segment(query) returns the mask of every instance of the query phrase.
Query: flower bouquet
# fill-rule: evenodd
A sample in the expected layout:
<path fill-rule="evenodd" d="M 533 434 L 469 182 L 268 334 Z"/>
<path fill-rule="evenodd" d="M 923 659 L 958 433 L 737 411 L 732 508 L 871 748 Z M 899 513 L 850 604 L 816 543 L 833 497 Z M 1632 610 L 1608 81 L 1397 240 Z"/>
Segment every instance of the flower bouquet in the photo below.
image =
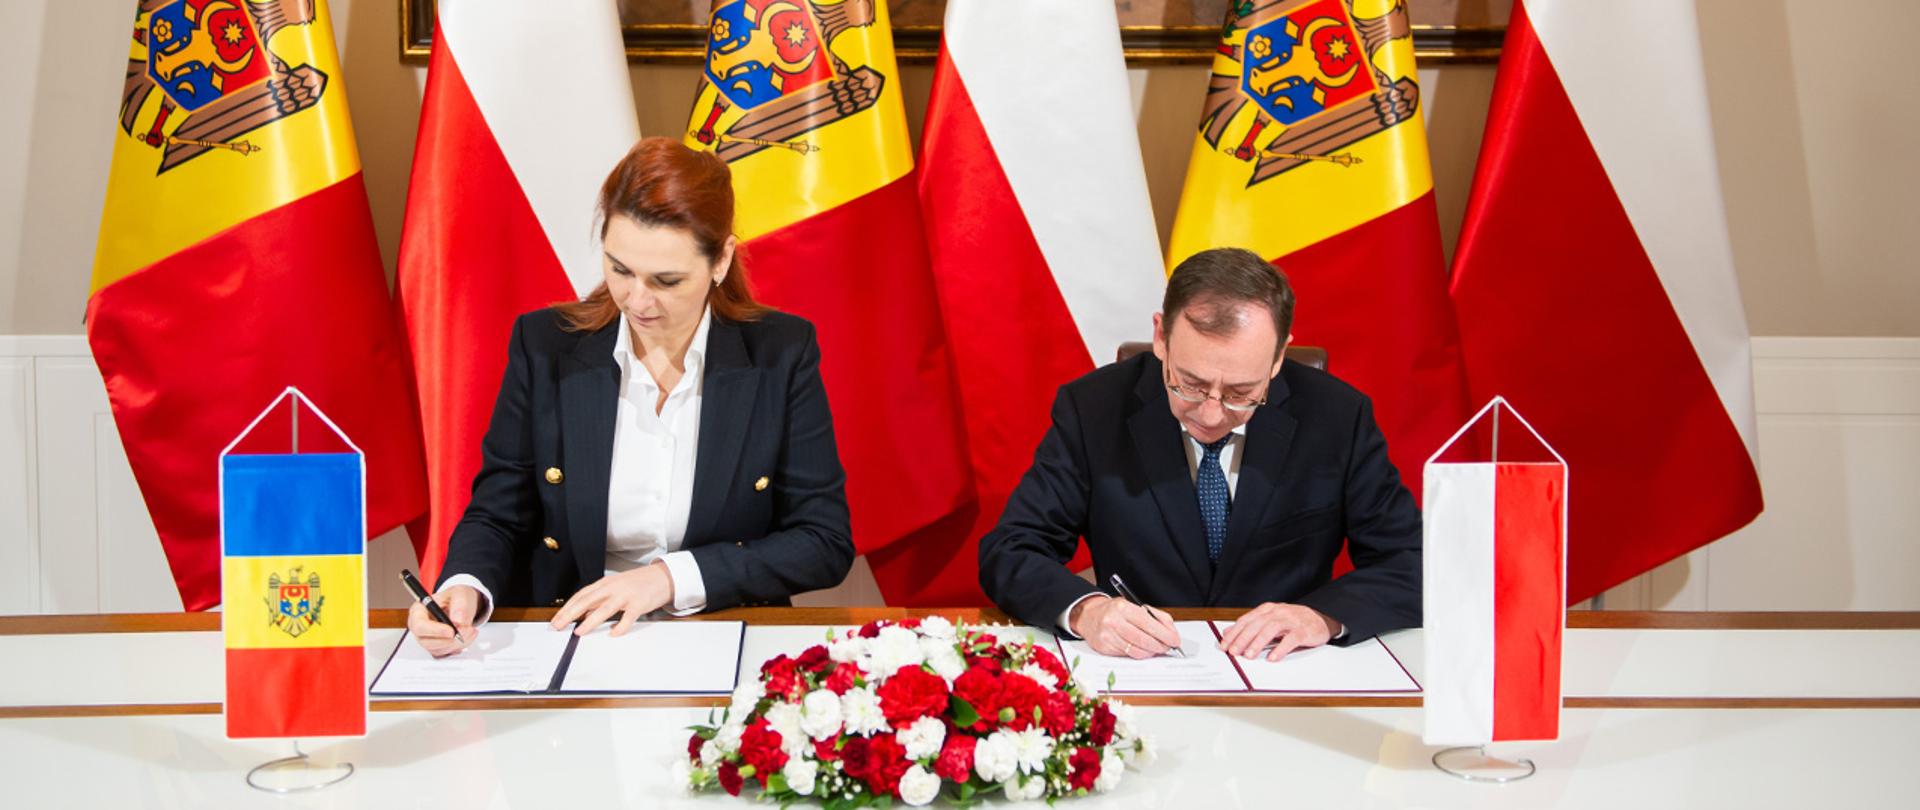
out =
<path fill-rule="evenodd" d="M 791 657 L 782 655 L 764 663 L 758 679 L 737 687 L 718 724 L 692 726 L 685 759 L 676 761 L 676 779 L 694 791 L 718 787 L 735 796 L 750 782 L 781 805 L 816 797 L 832 809 L 901 802 L 920 807 L 941 796 L 965 805 L 997 790 L 1010 800 L 1053 798 L 1113 789 L 1127 768 L 1145 766 L 1153 757 L 1149 741 L 1133 728 L 1131 708 L 1077 683 L 1057 655 L 1027 639 L 1004 641 L 983 628 L 936 618 L 875 622 Z"/>

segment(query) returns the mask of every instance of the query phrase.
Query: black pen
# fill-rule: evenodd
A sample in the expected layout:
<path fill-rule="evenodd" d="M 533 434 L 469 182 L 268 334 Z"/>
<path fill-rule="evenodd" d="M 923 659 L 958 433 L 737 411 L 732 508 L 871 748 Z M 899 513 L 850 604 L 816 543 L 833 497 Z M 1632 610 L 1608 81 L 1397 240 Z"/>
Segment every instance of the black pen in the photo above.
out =
<path fill-rule="evenodd" d="M 439 605 L 432 598 L 410 569 L 403 569 L 399 575 L 402 582 L 412 594 L 426 609 L 431 618 L 450 627 L 454 627 L 454 623 Z M 453 635 L 459 643 L 466 644 L 456 628 Z"/>
<path fill-rule="evenodd" d="M 1110 582 L 1120 597 L 1134 603 L 1150 612 L 1154 609 L 1138 597 L 1126 584 L 1117 573 L 1110 575 Z M 1182 658 L 1187 657 L 1182 647 L 1177 645 L 1169 648 L 1169 652 L 1177 655 Z"/>

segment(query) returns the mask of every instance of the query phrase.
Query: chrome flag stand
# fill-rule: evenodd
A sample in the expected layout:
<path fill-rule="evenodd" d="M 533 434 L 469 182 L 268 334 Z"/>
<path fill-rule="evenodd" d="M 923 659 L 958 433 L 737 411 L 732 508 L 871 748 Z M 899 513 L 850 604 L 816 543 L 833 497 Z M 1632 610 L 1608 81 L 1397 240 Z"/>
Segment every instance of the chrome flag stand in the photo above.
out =
<path fill-rule="evenodd" d="M 321 790 L 347 779 L 357 770 L 351 762 L 316 764 L 300 746 L 301 738 L 365 736 L 368 705 L 365 686 L 366 588 L 365 454 L 297 388 L 285 388 L 219 455 L 219 517 L 226 682 L 222 707 L 228 739 L 287 739 L 293 755 L 258 764 L 244 775 L 248 787 L 278 795 Z"/>
<path fill-rule="evenodd" d="M 350 762 L 343 762 L 330 766 L 316 766 L 307 754 L 301 750 L 298 740 L 291 741 L 294 755 L 273 760 L 254 767 L 246 774 L 246 783 L 252 788 L 276 794 L 291 794 L 319 790 L 345 780 L 355 772 L 355 766 Z M 338 771 L 337 775 L 318 781 L 302 780 L 290 785 L 277 785 L 262 781 L 256 777 L 282 775 L 295 778 L 317 774 L 324 770 Z"/>
<path fill-rule="evenodd" d="M 1432 762 L 1439 770 L 1466 781 L 1501 784 L 1523 780 L 1534 775 L 1538 769 L 1531 759 L 1521 758 L 1509 761 L 1488 755 L 1484 745 L 1450 747 L 1437 752 L 1432 756 Z"/>
<path fill-rule="evenodd" d="M 1423 478 L 1423 594 L 1427 674 L 1423 708 L 1426 744 L 1447 747 L 1432 756 L 1435 768 L 1465 781 L 1500 784 L 1527 779 L 1538 771 L 1531 759 L 1509 761 L 1488 755 L 1487 743 L 1558 738 L 1561 707 L 1561 666 L 1565 616 L 1565 553 L 1568 465 L 1503 397 L 1495 397 L 1426 462 Z"/>

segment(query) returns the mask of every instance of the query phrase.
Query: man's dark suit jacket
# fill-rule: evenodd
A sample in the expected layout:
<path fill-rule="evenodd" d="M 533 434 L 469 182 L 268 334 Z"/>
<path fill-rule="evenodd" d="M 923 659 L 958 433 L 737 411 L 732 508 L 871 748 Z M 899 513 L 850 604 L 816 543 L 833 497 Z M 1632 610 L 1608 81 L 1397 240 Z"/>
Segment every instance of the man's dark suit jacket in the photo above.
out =
<path fill-rule="evenodd" d="M 1090 373 L 1060 389 L 1052 411 L 1052 424 L 997 525 L 979 544 L 981 585 L 997 605 L 1022 621 L 1051 629 L 1072 602 L 1097 589 L 1063 567 L 1086 537 L 1099 583 L 1118 573 L 1143 600 L 1157 606 L 1253 606 L 1270 600 L 1304 604 L 1344 624 L 1348 644 L 1394 629 L 1419 625 L 1421 618 L 1421 516 L 1394 468 L 1366 397 L 1325 372 L 1288 362 L 1248 422 L 1223 550 L 1217 564 L 1210 562 L 1181 427 L 1170 411 L 1160 361 L 1148 352 Z M 1356 570 L 1330 582 L 1331 568 L 1345 538 Z"/>
<path fill-rule="evenodd" d="M 794 593 L 838 585 L 849 570 L 855 553 L 831 418 L 819 370 L 820 355 L 811 324 L 795 316 L 770 312 L 755 322 L 734 322 L 715 315 L 708 333 L 692 498 L 684 544 L 698 564 L 710 609 L 759 604 L 785 604 Z M 487 434 L 469 508 L 453 532 L 442 580 L 454 573 L 473 573 L 503 605 L 557 605 L 604 574 L 609 488 L 620 373 L 613 351 L 623 319 L 592 333 L 565 331 L 555 312 L 545 309 L 522 315 L 514 325 L 505 375 Z"/>

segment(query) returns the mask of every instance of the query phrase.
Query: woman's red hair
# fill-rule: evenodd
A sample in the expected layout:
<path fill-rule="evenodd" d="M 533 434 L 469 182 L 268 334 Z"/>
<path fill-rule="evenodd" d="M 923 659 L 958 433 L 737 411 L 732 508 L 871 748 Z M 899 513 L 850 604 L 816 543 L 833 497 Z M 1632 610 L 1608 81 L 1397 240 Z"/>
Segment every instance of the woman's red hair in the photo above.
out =
<path fill-rule="evenodd" d="M 665 227 L 687 232 L 708 261 L 717 259 L 733 229 L 734 205 L 730 171 L 725 162 L 712 153 L 692 149 L 669 137 L 652 137 L 640 139 L 616 165 L 603 184 L 595 208 L 601 239 L 605 237 L 609 219 L 621 215 L 649 227 Z M 754 321 L 769 309 L 753 299 L 737 248 L 723 281 L 709 291 L 708 303 L 716 315 L 735 321 Z M 553 305 L 572 331 L 597 331 L 618 319 L 620 313 L 603 282 L 581 301 Z"/>

